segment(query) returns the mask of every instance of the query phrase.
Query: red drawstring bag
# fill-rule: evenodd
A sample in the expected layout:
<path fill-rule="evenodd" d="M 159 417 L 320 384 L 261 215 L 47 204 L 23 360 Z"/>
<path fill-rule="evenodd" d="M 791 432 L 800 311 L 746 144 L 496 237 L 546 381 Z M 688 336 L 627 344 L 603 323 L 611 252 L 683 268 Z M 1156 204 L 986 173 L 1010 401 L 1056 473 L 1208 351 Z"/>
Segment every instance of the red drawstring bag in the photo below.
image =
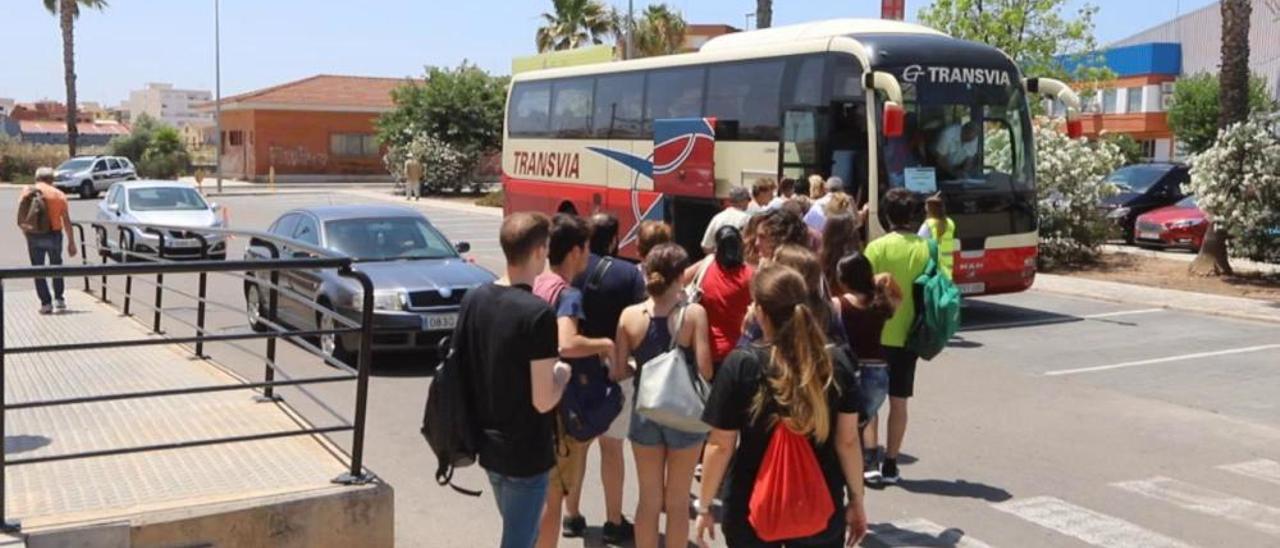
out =
<path fill-rule="evenodd" d="M 788 429 L 780 420 L 775 427 L 755 481 L 748 507 L 748 520 L 759 538 L 767 542 L 802 538 L 814 535 L 826 529 L 836 508 L 814 451 L 807 438 Z"/>

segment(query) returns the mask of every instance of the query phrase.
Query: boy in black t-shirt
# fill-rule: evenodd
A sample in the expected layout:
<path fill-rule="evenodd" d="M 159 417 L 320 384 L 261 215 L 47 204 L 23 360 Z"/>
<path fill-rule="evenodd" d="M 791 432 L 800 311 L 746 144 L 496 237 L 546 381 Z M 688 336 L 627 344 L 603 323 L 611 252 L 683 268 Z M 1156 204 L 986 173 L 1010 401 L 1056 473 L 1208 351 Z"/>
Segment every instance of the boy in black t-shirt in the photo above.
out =
<path fill-rule="evenodd" d="M 484 285 L 467 294 L 455 336 L 461 362 L 468 368 L 469 394 L 477 423 L 485 435 L 479 451 L 479 462 L 488 474 L 503 521 L 502 548 L 531 548 L 538 536 L 538 525 L 548 485 L 548 474 L 555 462 L 552 431 L 554 422 L 552 413 L 570 377 L 570 366 L 558 360 L 556 316 L 547 303 L 532 294 L 531 285 L 546 265 L 550 222 L 544 214 L 516 213 L 504 219 L 499 238 L 507 262 L 505 275 L 493 284 Z"/>

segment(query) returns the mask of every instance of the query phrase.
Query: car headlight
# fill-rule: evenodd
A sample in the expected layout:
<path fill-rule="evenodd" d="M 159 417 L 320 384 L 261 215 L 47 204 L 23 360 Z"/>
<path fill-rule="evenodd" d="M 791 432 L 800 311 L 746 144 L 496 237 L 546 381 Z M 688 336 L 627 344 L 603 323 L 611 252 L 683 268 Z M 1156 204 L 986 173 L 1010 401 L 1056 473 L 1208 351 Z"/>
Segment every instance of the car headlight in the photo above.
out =
<path fill-rule="evenodd" d="M 1107 215 L 1107 219 L 1120 219 L 1126 217 L 1130 212 L 1130 208 L 1121 206 L 1123 207 L 1118 207 L 1110 211 Z"/>
<path fill-rule="evenodd" d="M 1189 228 L 1203 223 L 1204 219 L 1186 219 L 1188 220 L 1183 220 L 1166 223 L 1166 228 L 1173 229 Z"/>
<path fill-rule="evenodd" d="M 401 290 L 375 290 L 373 299 L 375 310 L 384 310 L 395 311 L 404 310 L 408 302 L 407 293 Z M 357 291 L 352 294 L 350 306 L 356 309 L 360 309 L 363 305 L 363 292 Z"/>

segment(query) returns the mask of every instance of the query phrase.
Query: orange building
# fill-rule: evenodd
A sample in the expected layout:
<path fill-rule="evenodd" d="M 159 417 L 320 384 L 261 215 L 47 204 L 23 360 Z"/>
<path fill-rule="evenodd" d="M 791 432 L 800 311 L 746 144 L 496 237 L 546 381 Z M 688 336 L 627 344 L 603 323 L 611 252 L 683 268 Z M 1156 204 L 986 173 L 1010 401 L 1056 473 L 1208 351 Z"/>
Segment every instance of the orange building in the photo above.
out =
<path fill-rule="evenodd" d="M 681 52 L 694 52 L 699 50 L 707 41 L 718 36 L 731 33 L 739 32 L 739 29 L 730 25 L 722 24 L 688 24 L 686 28 L 681 48 Z"/>
<path fill-rule="evenodd" d="M 388 180 L 389 176 L 382 162 L 383 151 L 376 141 L 374 122 L 380 114 L 394 109 L 390 91 L 410 80 L 404 79 L 325 75 L 312 77 L 222 99 L 221 167 L 224 176 L 264 182 L 273 167 L 278 181 L 361 181 Z M 212 111 L 213 102 L 199 108 Z"/>

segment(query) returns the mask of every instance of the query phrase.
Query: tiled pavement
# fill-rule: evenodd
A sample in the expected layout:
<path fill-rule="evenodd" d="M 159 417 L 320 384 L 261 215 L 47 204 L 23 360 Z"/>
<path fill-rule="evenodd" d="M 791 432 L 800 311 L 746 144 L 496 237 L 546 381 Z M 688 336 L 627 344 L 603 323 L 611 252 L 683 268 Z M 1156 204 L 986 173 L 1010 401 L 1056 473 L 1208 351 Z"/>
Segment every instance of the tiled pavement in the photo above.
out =
<path fill-rule="evenodd" d="M 156 510 L 332 487 L 331 480 L 344 472 L 346 459 L 327 440 L 310 435 L 268 440 L 10 466 L 5 471 L 6 518 L 22 520 L 24 529 L 60 524 L 116 518 Z M 14 459 L 299 429 L 306 426 L 279 404 L 254 402 L 252 390 L 231 391 L 15 410 L 5 414 L 5 458 Z M 5 401 L 9 404 L 45 399 L 236 383 L 240 380 L 211 363 L 193 359 L 190 352 L 169 345 L 6 356 Z M 148 336 L 144 327 L 84 293 L 68 287 L 69 312 L 41 317 L 34 292 L 25 281 L 9 283 L 4 294 L 5 347 L 75 342 L 134 339 Z"/>

